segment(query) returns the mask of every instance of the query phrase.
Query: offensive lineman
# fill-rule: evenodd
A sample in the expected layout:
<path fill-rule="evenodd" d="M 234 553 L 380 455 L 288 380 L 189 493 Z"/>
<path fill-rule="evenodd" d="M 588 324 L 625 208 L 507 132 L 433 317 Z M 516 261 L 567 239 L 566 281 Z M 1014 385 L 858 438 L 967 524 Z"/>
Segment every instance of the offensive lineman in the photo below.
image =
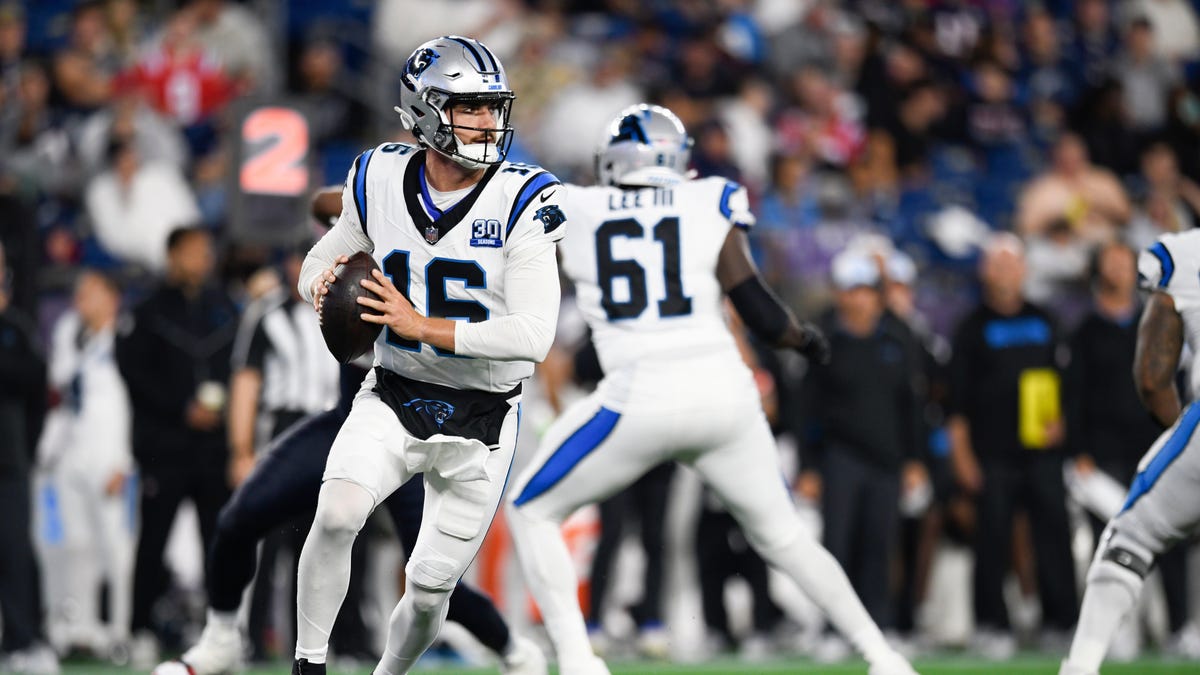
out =
<path fill-rule="evenodd" d="M 301 273 L 300 292 L 319 309 L 337 263 L 356 251 L 370 251 L 383 271 L 362 284 L 381 299 L 360 298 L 364 320 L 385 325 L 375 345 L 375 361 L 329 454 L 313 527 L 300 556 L 295 674 L 324 673 L 328 635 L 346 591 L 351 543 L 375 506 L 414 475 L 423 471 L 426 489 L 423 523 L 406 568 L 406 589 L 392 617 L 385 653 L 374 672 L 378 675 L 406 674 L 437 635 L 445 618 L 449 594 L 476 554 L 499 503 L 511 465 L 518 425 L 521 384 L 551 347 L 559 303 L 555 242 L 563 236 L 559 181 L 541 168 L 503 161 L 513 134 L 508 118 L 513 97 L 502 66 L 488 48 L 473 39 L 445 35 L 417 47 L 406 63 L 397 111 L 422 147 L 390 142 L 361 154 L 348 174 L 339 221 L 310 251 Z"/>
<path fill-rule="evenodd" d="M 1096 675 L 1118 626 L 1140 597 L 1145 577 L 1158 557 L 1180 540 L 1194 533 L 1200 523 L 1200 503 L 1195 494 L 1200 485 L 1200 456 L 1195 431 L 1200 422 L 1200 404 L 1194 402 L 1182 409 L 1175 381 L 1185 340 L 1194 355 L 1200 347 L 1200 229 L 1165 235 L 1139 255 L 1138 270 L 1142 286 L 1152 292 L 1139 325 L 1133 375 L 1143 404 L 1156 420 L 1167 428 L 1142 458 L 1122 510 L 1108 523 L 1091 565 L 1077 628 L 1069 653 L 1060 670 L 1060 675 Z M 1200 388 L 1200 371 L 1193 355 L 1190 384 L 1193 401 Z"/>
<path fill-rule="evenodd" d="M 510 524 L 527 583 L 537 600 L 565 675 L 597 675 L 609 672 L 592 651 L 576 596 L 574 570 L 558 528 L 575 509 L 619 491 L 661 461 L 676 460 L 692 465 L 738 520 L 756 551 L 800 585 L 871 664 L 871 675 L 912 675 L 908 662 L 888 645 L 856 596 L 842 569 L 801 524 L 777 467 L 773 440 L 752 375 L 742 361 L 721 311 L 722 294 L 727 294 L 747 325 L 766 342 L 822 360 L 828 358 L 828 344 L 816 327 L 798 322 L 763 285 L 749 256 L 745 229 L 754 224 L 745 189 L 718 177 L 690 181 L 685 173 L 692 143 L 678 118 L 664 107 L 641 105 L 624 110 L 612 123 L 597 156 L 598 187 L 563 187 L 573 220 L 561 245 L 563 271 L 576 283 L 577 301 L 591 328 L 605 376 L 595 393 L 568 409 L 545 434 L 541 448 L 511 492 Z"/>

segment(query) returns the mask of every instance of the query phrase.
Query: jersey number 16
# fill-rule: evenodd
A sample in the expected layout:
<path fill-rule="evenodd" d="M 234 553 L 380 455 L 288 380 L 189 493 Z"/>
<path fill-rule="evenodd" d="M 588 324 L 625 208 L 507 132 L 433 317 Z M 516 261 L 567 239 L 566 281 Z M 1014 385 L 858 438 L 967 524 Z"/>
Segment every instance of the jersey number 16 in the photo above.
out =
<path fill-rule="evenodd" d="M 604 222 L 595 232 L 595 241 L 598 270 L 597 281 L 602 293 L 602 304 L 609 321 L 638 318 L 649 305 L 645 268 L 634 259 L 613 259 L 612 244 L 614 238 L 643 239 L 647 231 L 637 220 L 626 218 Z M 662 244 L 665 296 L 657 303 L 660 318 L 688 315 L 692 313 L 692 300 L 683 293 L 681 278 L 680 245 L 680 226 L 678 217 L 664 217 L 652 229 L 653 238 Z M 614 280 L 622 277 L 628 279 L 629 299 L 621 302 L 615 301 L 613 292 Z"/>

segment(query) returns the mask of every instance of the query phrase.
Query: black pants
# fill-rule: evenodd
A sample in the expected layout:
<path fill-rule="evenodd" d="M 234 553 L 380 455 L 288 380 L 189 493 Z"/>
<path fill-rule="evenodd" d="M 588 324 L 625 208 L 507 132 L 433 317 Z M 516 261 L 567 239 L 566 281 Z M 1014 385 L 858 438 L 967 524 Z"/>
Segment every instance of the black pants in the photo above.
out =
<path fill-rule="evenodd" d="M 29 474 L 22 468 L 0 470 L 0 540 L 4 547 L 0 557 L 0 616 L 3 622 L 3 636 L 0 651 L 24 650 L 41 637 L 41 614 L 38 571 L 30 534 L 31 524 L 31 495 Z"/>
<path fill-rule="evenodd" d="M 872 618 L 883 629 L 895 627 L 890 579 L 899 528 L 899 477 L 897 471 L 885 469 L 861 459 L 847 448 L 830 447 L 826 452 L 822 465 L 822 503 L 824 523 L 823 538 L 825 546 L 841 565 Z"/>
<path fill-rule="evenodd" d="M 986 458 L 981 460 L 984 483 L 977 502 L 977 520 L 974 534 L 976 562 L 974 589 L 976 624 L 983 628 L 1005 630 L 1009 629 L 1009 618 L 1003 596 L 1003 584 L 1011 564 L 1011 548 L 1014 513 L 1021 507 L 1028 513 L 1032 532 L 1037 580 L 1045 627 L 1065 631 L 1073 627 L 1078 616 L 1078 604 L 1062 470 L 1062 456 L 1054 452 L 1022 451 L 1020 455 L 1004 459 Z"/>
<path fill-rule="evenodd" d="M 190 499 L 196 508 L 204 549 L 208 550 L 215 530 L 218 514 L 229 495 L 227 479 L 227 456 L 224 452 L 209 448 L 172 448 L 173 453 L 180 458 L 170 462 L 145 463 L 140 468 L 142 490 L 140 506 L 141 522 L 136 555 L 131 628 L 134 632 L 152 629 L 152 611 L 155 603 L 168 587 L 169 583 L 163 557 L 169 534 L 183 499 Z"/>
<path fill-rule="evenodd" d="M 291 618 L 290 625 L 295 626 L 296 580 L 299 554 L 311 523 L 311 518 L 302 517 L 285 523 L 262 539 L 254 585 L 250 600 L 247 631 L 250 640 L 252 661 L 262 661 L 269 658 L 271 637 L 276 631 L 272 614 L 272 602 L 276 585 L 275 572 L 280 556 L 290 551 L 293 561 L 292 569 L 286 576 L 286 596 L 290 598 Z M 293 425 L 305 417 L 304 412 L 277 411 L 272 413 L 273 420 L 271 438 L 276 438 Z M 344 631 L 338 631 L 331 640 L 340 653 L 357 655 L 358 650 L 349 645 L 339 644 L 339 639 Z M 357 607 L 361 600 L 360 596 L 348 594 L 343 606 Z M 366 630 L 362 630 L 357 633 L 365 638 Z"/>
<path fill-rule="evenodd" d="M 635 622 L 641 627 L 654 626 L 662 622 L 661 607 L 663 564 L 665 556 L 664 523 L 670 484 L 676 466 L 672 463 L 664 463 L 649 471 L 633 484 L 600 504 L 601 531 L 591 568 L 589 624 L 597 627 L 602 621 L 604 599 L 608 590 L 612 564 L 621 542 L 624 525 L 627 519 L 636 520 L 646 558 L 642 601 L 632 611 Z"/>
<path fill-rule="evenodd" d="M 724 600 L 725 585 L 732 578 L 739 575 L 750 585 L 753 603 L 752 615 L 754 632 L 771 631 L 783 617 L 782 611 L 770 598 L 766 563 L 749 545 L 737 521 L 723 508 L 706 503 L 700 514 L 695 541 L 701 594 L 705 625 L 733 644 L 737 642 L 730 628 Z M 705 501 L 710 500 L 711 494 L 705 490 Z"/>
<path fill-rule="evenodd" d="M 304 517 L 311 519 L 316 508 L 325 465 L 330 448 L 345 417 L 345 413 L 333 410 L 306 418 L 292 427 L 273 442 L 248 478 L 221 512 L 216 535 L 208 556 L 208 589 L 210 606 L 219 611 L 236 611 L 244 589 L 255 574 L 257 541 L 283 523 Z M 448 619 L 462 625 L 493 651 L 501 652 L 509 642 L 509 629 L 490 600 L 461 582 L 450 598 Z M 423 481 L 418 477 L 407 482 L 384 502 L 405 549 L 411 553 L 415 545 L 421 522 L 423 503 Z M 352 624 L 361 625 L 361 616 L 344 604 L 335 625 L 345 633 Z M 360 592 L 363 574 L 352 574 L 347 599 Z"/>

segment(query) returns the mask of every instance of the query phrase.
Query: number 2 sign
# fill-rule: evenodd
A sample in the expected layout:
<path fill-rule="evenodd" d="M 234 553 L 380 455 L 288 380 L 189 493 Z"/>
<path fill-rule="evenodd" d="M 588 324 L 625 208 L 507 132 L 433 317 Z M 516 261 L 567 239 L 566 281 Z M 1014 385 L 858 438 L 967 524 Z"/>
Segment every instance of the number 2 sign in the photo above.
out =
<path fill-rule="evenodd" d="M 243 193 L 292 197 L 304 193 L 309 187 L 308 155 L 309 151 L 309 126 L 304 116 L 294 109 L 274 106 L 258 108 L 246 116 L 241 126 L 243 150 L 239 178 L 239 187 Z"/>

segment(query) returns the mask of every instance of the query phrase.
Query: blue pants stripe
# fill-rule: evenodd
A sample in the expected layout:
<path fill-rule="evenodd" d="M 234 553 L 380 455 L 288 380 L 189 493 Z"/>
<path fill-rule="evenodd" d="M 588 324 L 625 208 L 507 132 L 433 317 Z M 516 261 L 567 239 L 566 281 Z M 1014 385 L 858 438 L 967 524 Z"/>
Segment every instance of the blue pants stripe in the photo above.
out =
<path fill-rule="evenodd" d="M 515 506 L 520 506 L 536 498 L 549 490 L 560 481 L 591 452 L 603 442 L 612 431 L 620 417 L 620 413 L 602 407 L 591 419 L 577 430 L 558 448 L 535 474 L 514 502 Z"/>
<path fill-rule="evenodd" d="M 1136 501 L 1149 491 L 1173 461 L 1182 454 L 1200 422 L 1200 405 L 1193 403 L 1184 411 L 1178 424 L 1164 445 L 1144 469 L 1137 474 L 1133 481 L 1126 501 L 1122 508 L 1122 512 L 1132 507 Z"/>

